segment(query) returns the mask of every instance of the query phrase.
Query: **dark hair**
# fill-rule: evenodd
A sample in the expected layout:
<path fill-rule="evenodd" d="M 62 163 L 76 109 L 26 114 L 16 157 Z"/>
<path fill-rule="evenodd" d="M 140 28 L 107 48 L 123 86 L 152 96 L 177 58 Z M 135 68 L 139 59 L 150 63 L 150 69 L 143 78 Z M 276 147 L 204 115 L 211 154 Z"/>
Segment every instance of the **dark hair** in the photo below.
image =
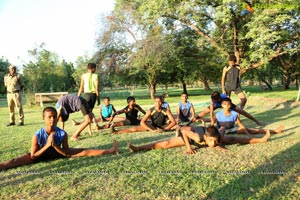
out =
<path fill-rule="evenodd" d="M 132 101 L 136 99 L 134 98 L 136 97 L 131 96 L 127 97 L 127 103 L 130 103 Z"/>
<path fill-rule="evenodd" d="M 216 91 L 214 91 L 211 95 L 211 99 L 215 101 L 217 101 L 221 99 L 221 97 L 220 92 Z"/>
<path fill-rule="evenodd" d="M 182 92 L 181 95 L 185 94 L 186 95 L 188 96 L 187 92 Z"/>
<path fill-rule="evenodd" d="M 95 69 L 96 68 L 96 64 L 94 63 L 88 63 L 87 68 L 90 69 Z"/>
<path fill-rule="evenodd" d="M 155 96 L 154 99 L 160 99 L 161 101 L 162 103 L 164 98 L 163 96 Z"/>
<path fill-rule="evenodd" d="M 235 55 L 230 55 L 229 57 L 229 61 L 233 61 L 236 62 L 236 60 L 237 60 Z"/>
<path fill-rule="evenodd" d="M 54 112 L 57 116 L 57 110 L 53 107 L 47 107 L 43 109 L 42 114 L 44 118 L 45 111 L 46 112 Z"/>
<path fill-rule="evenodd" d="M 217 138 L 217 141 L 220 142 L 221 138 L 221 137 L 217 128 L 213 126 L 210 126 L 206 128 L 205 135 L 210 136 L 208 137 L 213 137 Z"/>
<path fill-rule="evenodd" d="M 229 98 L 225 98 L 221 100 L 223 101 L 222 102 L 226 101 L 232 103 L 231 99 Z"/>
<path fill-rule="evenodd" d="M 110 100 L 110 97 L 106 96 L 102 99 L 105 99 Z"/>

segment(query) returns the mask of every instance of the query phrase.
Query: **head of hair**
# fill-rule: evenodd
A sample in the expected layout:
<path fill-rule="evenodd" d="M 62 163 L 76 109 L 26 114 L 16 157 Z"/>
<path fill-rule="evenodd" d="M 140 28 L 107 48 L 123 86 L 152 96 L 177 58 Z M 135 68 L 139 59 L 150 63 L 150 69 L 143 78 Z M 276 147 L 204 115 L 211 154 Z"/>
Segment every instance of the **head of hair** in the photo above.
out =
<path fill-rule="evenodd" d="M 160 99 L 161 102 L 163 102 L 164 98 L 163 96 L 155 96 L 154 99 Z"/>
<path fill-rule="evenodd" d="M 96 68 L 96 64 L 94 63 L 88 63 L 87 68 L 90 69 L 95 69 Z"/>
<path fill-rule="evenodd" d="M 223 101 L 222 102 L 226 101 L 232 103 L 231 99 L 229 98 L 225 98 L 221 100 Z"/>
<path fill-rule="evenodd" d="M 229 61 L 233 61 L 236 62 L 236 56 L 234 55 L 230 55 L 229 57 Z"/>
<path fill-rule="evenodd" d="M 132 101 L 136 99 L 134 98 L 136 97 L 131 96 L 127 97 L 127 103 L 130 103 Z"/>
<path fill-rule="evenodd" d="M 210 126 L 206 128 L 205 135 L 210 137 L 214 137 L 218 139 L 217 140 L 219 143 L 221 139 L 221 137 L 217 128 L 213 126 Z"/>
<path fill-rule="evenodd" d="M 217 101 L 221 98 L 220 92 L 216 91 L 214 91 L 211 95 L 211 99 Z"/>
<path fill-rule="evenodd" d="M 45 112 L 54 112 L 57 116 L 57 110 L 53 107 L 48 107 L 44 108 L 42 112 L 44 118 Z"/>
<path fill-rule="evenodd" d="M 102 99 L 105 99 L 110 100 L 110 97 L 106 96 Z"/>
<path fill-rule="evenodd" d="M 186 94 L 184 95 L 188 96 L 187 92 L 182 92 L 181 95 Z"/>

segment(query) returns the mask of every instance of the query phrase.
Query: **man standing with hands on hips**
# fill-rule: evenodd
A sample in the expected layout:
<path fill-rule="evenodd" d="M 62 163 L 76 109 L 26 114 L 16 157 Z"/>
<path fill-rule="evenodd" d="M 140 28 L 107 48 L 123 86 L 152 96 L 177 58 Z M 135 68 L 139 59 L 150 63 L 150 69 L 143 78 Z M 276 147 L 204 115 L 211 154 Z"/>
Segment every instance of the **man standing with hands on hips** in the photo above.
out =
<path fill-rule="evenodd" d="M 9 74 L 6 74 L 4 78 L 4 82 L 5 86 L 7 89 L 7 100 L 10 114 L 10 118 L 9 123 L 7 126 L 11 126 L 15 125 L 15 115 L 14 111 L 16 105 L 19 115 L 19 121 L 18 126 L 23 126 L 24 124 L 24 114 L 22 106 L 22 98 L 21 93 L 24 87 L 23 79 L 21 75 L 17 73 L 16 72 L 16 66 L 10 64 L 9 69 Z"/>

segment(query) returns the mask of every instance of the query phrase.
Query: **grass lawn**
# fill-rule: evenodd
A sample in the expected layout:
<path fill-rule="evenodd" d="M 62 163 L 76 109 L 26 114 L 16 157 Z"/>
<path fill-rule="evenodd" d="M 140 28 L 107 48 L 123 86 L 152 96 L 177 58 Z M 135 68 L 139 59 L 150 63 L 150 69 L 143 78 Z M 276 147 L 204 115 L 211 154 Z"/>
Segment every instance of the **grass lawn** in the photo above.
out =
<path fill-rule="evenodd" d="M 92 136 L 85 134 L 79 142 L 69 141 L 70 147 L 82 147 L 106 149 L 112 147 L 112 139 L 118 139 L 120 155 L 109 155 L 71 159 L 63 159 L 29 165 L 1 172 L 0 177 L 0 199 L 7 199 L 299 199 L 300 193 L 300 135 L 299 126 L 300 104 L 296 102 L 297 90 L 283 91 L 279 89 L 272 91 L 261 91 L 254 87 L 243 87 L 248 94 L 246 110 L 260 120 L 267 124 L 264 128 L 274 129 L 284 123 L 285 129 L 282 134 L 272 135 L 268 142 L 264 144 L 244 145 L 228 145 L 229 151 L 223 152 L 213 148 L 199 148 L 196 155 L 185 155 L 185 147 L 163 150 L 155 150 L 133 154 L 126 147 L 127 140 L 136 146 L 173 137 L 175 132 L 157 134 L 143 132 L 119 135 L 111 135 L 108 130 L 94 132 Z M 0 101 L 0 162 L 7 160 L 28 152 L 30 147 L 32 134 L 44 125 L 42 120 L 41 109 L 37 106 L 25 106 L 25 127 L 6 127 L 8 112 L 5 101 Z M 210 93 L 197 89 L 190 89 L 190 100 L 194 105 L 197 113 L 209 104 Z M 177 104 L 180 100 L 180 90 L 171 88 L 166 99 L 170 104 L 173 114 Z M 138 104 L 145 109 L 152 107 L 153 102 L 147 98 L 145 89 L 135 93 Z M 116 97 L 111 100 L 117 109 L 123 108 L 126 104 L 125 98 Z M 258 128 L 254 122 L 242 117 L 242 121 L 247 127 Z M 76 130 L 68 120 L 65 129 L 70 135 Z M 75 113 L 69 117 L 78 120 L 82 119 L 81 113 Z M 237 96 L 232 94 L 233 102 L 238 103 Z"/>

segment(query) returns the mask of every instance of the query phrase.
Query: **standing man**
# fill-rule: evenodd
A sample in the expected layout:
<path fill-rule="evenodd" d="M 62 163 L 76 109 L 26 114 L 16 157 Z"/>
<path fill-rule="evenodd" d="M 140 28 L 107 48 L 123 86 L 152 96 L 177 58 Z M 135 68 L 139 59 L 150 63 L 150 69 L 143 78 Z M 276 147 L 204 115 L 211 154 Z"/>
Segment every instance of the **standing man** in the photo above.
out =
<path fill-rule="evenodd" d="M 229 60 L 229 66 L 223 68 L 222 78 L 221 82 L 222 86 L 222 92 L 223 94 L 227 94 L 230 99 L 230 96 L 232 91 L 236 93 L 234 94 L 237 94 L 241 101 L 240 107 L 242 111 L 247 101 L 247 99 L 241 87 L 241 78 L 240 69 L 239 65 L 236 64 L 236 56 L 234 55 L 230 55 Z"/>
<path fill-rule="evenodd" d="M 100 103 L 100 97 L 98 87 L 98 75 L 95 73 L 96 69 L 96 64 L 94 63 L 88 63 L 87 67 L 88 71 L 88 72 L 82 75 L 81 78 L 80 89 L 79 87 L 78 96 L 80 96 L 84 91 L 86 101 L 87 101 L 90 111 L 92 112 L 95 105 L 97 99 L 97 105 L 101 104 Z"/>
<path fill-rule="evenodd" d="M 19 121 L 18 126 L 23 126 L 24 124 L 24 115 L 22 105 L 22 100 L 21 93 L 24 87 L 24 85 L 23 80 L 21 75 L 16 73 L 16 66 L 10 64 L 9 69 L 9 74 L 6 74 L 4 78 L 4 82 L 5 86 L 7 89 L 7 98 L 10 115 L 9 125 L 8 123 L 7 126 L 11 126 L 15 125 L 15 117 L 14 110 L 15 106 L 17 107 L 19 115 Z"/>

